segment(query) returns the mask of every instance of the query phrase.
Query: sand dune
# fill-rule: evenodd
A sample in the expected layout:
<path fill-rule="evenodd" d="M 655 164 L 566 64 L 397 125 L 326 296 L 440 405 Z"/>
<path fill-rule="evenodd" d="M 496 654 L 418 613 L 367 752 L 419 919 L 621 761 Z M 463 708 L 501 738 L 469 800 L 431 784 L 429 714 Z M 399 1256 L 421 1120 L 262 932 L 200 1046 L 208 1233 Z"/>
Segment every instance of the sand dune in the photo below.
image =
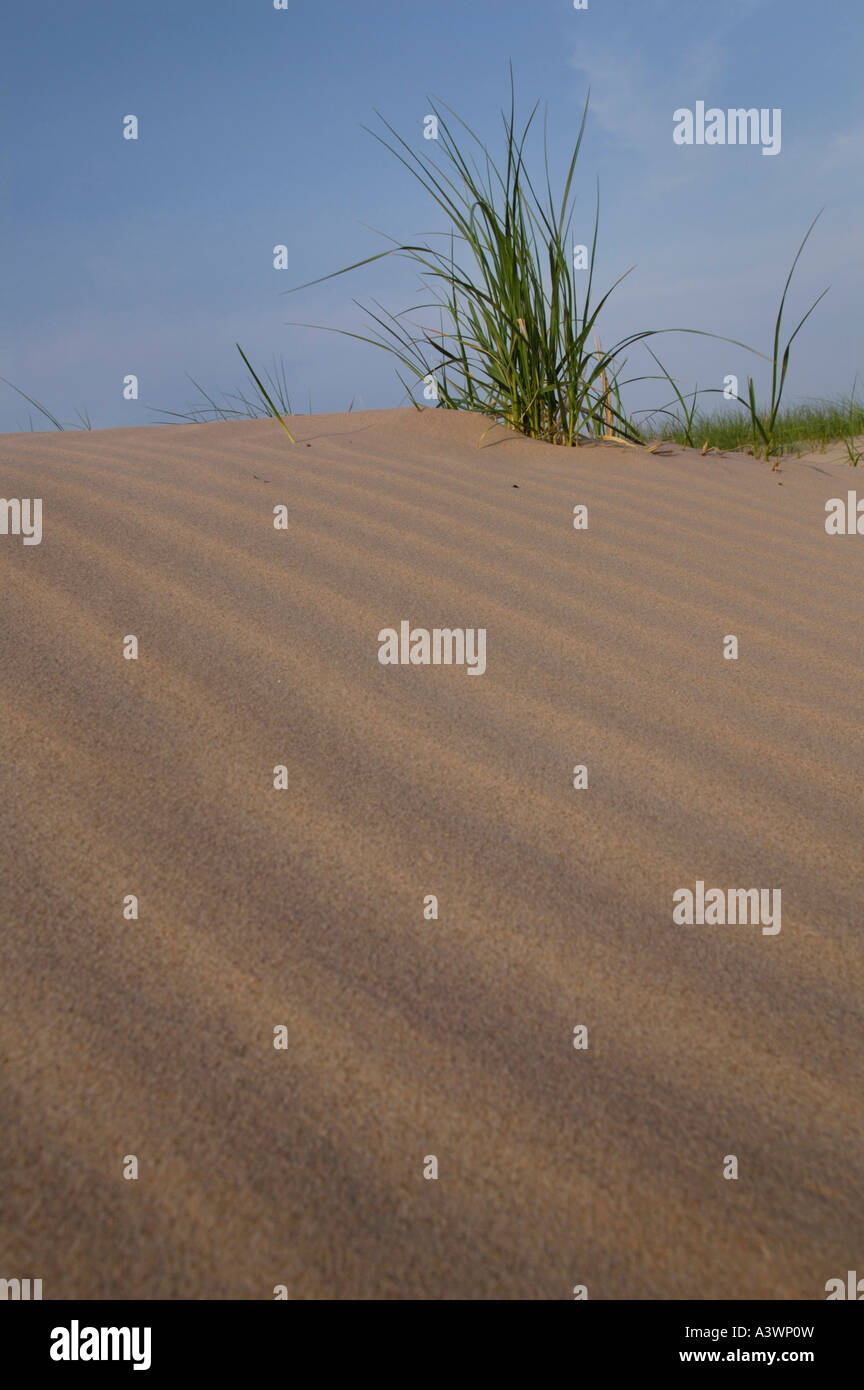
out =
<path fill-rule="evenodd" d="M 862 537 L 825 535 L 825 502 L 855 486 L 857 474 L 832 455 L 786 463 L 778 474 L 749 459 L 602 446 L 566 451 L 516 438 L 469 415 L 408 410 L 296 418 L 296 448 L 273 421 L 0 437 L 0 493 L 44 499 L 42 544 L 0 535 L 2 1036 L 0 1277 L 42 1277 L 45 1298 L 270 1298 L 281 1283 L 293 1298 L 568 1299 L 578 1283 L 594 1298 L 824 1298 L 825 1280 L 864 1267 L 861 868 Z M 377 633 L 405 619 L 417 627 L 485 628 L 488 669 L 380 665 Z M 673 923 L 673 892 L 696 885 L 782 888 L 782 929 Z M 126 894 L 139 896 L 140 920 L 123 920 Z M 124 1155 L 138 1156 L 139 1180 L 123 1180 Z M 739 660 L 723 659 L 725 635 L 738 635 Z M 140 640 L 138 661 L 122 658 L 126 634 Z M 439 920 L 423 919 L 426 894 L 439 897 Z M 576 503 L 588 505 L 588 530 L 571 525 Z M 738 1156 L 739 1180 L 723 1180 L 725 1156 Z M 588 789 L 572 788 L 574 765 L 588 767 Z M 425 1156 L 438 1157 L 438 1181 L 423 1179 Z M 588 1027 L 588 1050 L 572 1047 L 577 1024 Z M 275 766 L 288 768 L 288 789 L 274 790 Z M 272 526 L 277 505 L 288 506 L 287 530 Z"/>

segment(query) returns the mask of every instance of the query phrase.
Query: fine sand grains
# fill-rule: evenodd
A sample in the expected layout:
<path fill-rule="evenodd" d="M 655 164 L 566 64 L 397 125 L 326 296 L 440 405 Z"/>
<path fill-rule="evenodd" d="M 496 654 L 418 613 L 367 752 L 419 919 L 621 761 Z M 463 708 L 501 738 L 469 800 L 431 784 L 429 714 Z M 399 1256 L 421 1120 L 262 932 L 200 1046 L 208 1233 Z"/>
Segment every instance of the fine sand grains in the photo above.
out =
<path fill-rule="evenodd" d="M 44 1298 L 270 1298 L 281 1283 L 293 1298 L 568 1299 L 578 1283 L 594 1298 L 824 1299 L 825 1280 L 860 1267 L 864 1184 L 861 889 L 862 538 L 825 535 L 825 501 L 855 485 L 855 472 L 830 458 L 784 462 L 778 474 L 751 459 L 601 446 L 566 451 L 508 435 L 470 414 L 409 410 L 292 418 L 293 447 L 275 420 L 0 437 L 0 493 L 43 501 L 41 544 L 0 535 L 0 837 L 2 1099 L 0 1105 L 0 1239 L 6 1272 L 43 1278 Z M 673 923 L 673 892 L 697 884 L 782 890 L 782 931 Z M 456 665 L 381 665 L 378 634 L 407 618 L 420 629 L 486 630 L 485 672 L 474 680 Z M 588 506 L 588 529 L 573 529 L 574 505 Z M 739 1180 L 723 1180 L 726 1156 L 738 1156 Z M 127 1155 L 138 1157 L 138 1181 L 123 1180 Z M 727 635 L 738 636 L 738 660 L 722 656 Z M 438 1157 L 438 1181 L 422 1176 L 428 1155 Z M 138 637 L 138 660 L 122 656 L 127 636 Z"/>

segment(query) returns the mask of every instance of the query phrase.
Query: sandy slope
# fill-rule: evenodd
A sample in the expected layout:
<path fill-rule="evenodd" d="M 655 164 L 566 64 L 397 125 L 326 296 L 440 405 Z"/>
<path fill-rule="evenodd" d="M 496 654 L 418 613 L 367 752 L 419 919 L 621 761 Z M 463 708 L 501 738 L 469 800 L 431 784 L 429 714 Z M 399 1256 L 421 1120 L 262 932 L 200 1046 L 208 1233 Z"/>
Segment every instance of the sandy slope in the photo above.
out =
<path fill-rule="evenodd" d="M 750 460 L 600 447 L 571 452 L 516 439 L 463 414 L 399 411 L 298 418 L 296 449 L 273 421 L 0 437 L 0 493 L 44 498 L 43 544 L 0 535 L 2 1038 L 0 1277 L 43 1277 L 45 1297 L 270 1298 L 280 1282 L 297 1298 L 568 1298 L 578 1282 L 595 1298 L 824 1298 L 825 1280 L 864 1267 L 861 633 L 864 538 L 825 535 L 824 502 L 856 485 L 857 473 L 830 458 L 788 463 L 778 475 Z M 417 626 L 486 627 L 488 672 L 379 666 L 377 632 L 406 618 Z M 708 885 L 782 888 L 782 931 L 673 924 L 673 891 Z M 122 920 L 124 894 L 140 896 L 140 921 Z M 589 504 L 588 532 L 572 530 L 575 502 Z M 122 638 L 138 635 L 140 660 L 122 660 Z M 424 921 L 422 899 L 437 893 L 441 919 Z M 291 528 L 273 530 L 272 507 L 285 502 Z M 286 764 L 291 790 L 273 790 L 273 766 Z M 589 766 L 588 790 L 570 786 L 575 763 Z M 739 636 L 740 660 L 721 657 L 727 633 Z M 140 1159 L 139 1181 L 122 1180 L 126 1154 Z M 726 1154 L 738 1155 L 740 1180 L 723 1181 Z M 571 1047 L 578 1023 L 589 1026 L 588 1052 Z M 439 1181 L 421 1176 L 428 1154 L 439 1159 Z M 288 1051 L 272 1047 L 277 1024 L 288 1027 Z"/>

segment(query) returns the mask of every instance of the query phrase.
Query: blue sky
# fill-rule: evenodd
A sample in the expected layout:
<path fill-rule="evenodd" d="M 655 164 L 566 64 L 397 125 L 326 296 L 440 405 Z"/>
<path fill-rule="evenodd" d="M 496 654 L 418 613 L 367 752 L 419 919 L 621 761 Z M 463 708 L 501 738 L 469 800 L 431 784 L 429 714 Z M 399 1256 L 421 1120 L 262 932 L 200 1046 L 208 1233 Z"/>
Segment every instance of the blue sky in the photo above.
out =
<path fill-rule="evenodd" d="M 258 364 L 282 355 L 297 410 L 393 407 L 404 398 L 391 360 L 373 348 L 331 334 L 287 326 L 290 319 L 357 330 L 363 322 L 351 300 L 379 300 L 395 312 L 414 301 L 416 278 L 408 266 L 391 259 L 290 297 L 279 292 L 383 248 L 375 227 L 402 239 L 445 229 L 441 216 L 398 163 L 361 128 L 374 123 L 374 107 L 420 149 L 429 92 L 449 104 L 496 147 L 511 58 L 523 110 L 539 98 L 548 106 L 553 161 L 559 169 L 574 139 L 589 83 L 592 108 L 576 187 L 588 241 L 597 176 L 601 196 L 600 285 L 634 265 L 602 324 L 604 342 L 640 328 L 690 325 L 768 348 L 785 271 L 810 220 L 825 205 L 793 286 L 790 311 L 800 313 L 826 284 L 833 286 L 793 347 L 789 398 L 832 394 L 864 374 L 864 277 L 861 224 L 864 201 L 864 100 L 861 77 L 864 7 L 855 0 L 592 0 L 579 12 L 569 0 L 438 0 L 433 4 L 290 1 L 285 12 L 265 0 L 150 0 L 145 4 L 50 2 L 10 7 L 4 19 L 4 80 L 0 100 L 0 250 L 2 254 L 0 372 L 70 421 L 85 407 L 95 426 L 146 424 L 196 398 L 186 372 L 216 393 L 244 382 L 235 339 Z M 782 109 L 782 151 L 768 158 L 756 147 L 674 145 L 672 112 L 702 100 L 709 106 Z M 757 359 L 704 338 L 662 339 L 661 356 L 683 382 L 715 387 L 727 372 L 765 376 Z M 27 407 L 0 382 L 0 432 L 27 426 Z M 125 374 L 140 378 L 140 400 L 123 400 Z M 121 138 L 126 114 L 140 118 L 139 140 Z M 289 269 L 273 269 L 273 246 L 288 246 Z M 633 371 L 653 369 L 634 355 Z M 669 398 L 658 383 L 649 399 Z"/>

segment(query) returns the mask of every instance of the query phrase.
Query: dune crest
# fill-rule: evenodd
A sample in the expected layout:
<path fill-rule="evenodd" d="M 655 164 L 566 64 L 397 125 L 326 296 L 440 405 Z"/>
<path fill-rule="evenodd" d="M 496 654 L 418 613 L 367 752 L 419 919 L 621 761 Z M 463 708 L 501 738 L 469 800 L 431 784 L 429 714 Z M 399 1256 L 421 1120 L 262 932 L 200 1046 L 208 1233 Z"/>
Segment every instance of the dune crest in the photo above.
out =
<path fill-rule="evenodd" d="M 860 871 L 862 538 L 825 534 L 825 504 L 855 482 L 834 456 L 784 462 L 778 473 L 748 458 L 598 445 L 571 451 L 528 441 L 467 413 L 403 410 L 292 418 L 293 447 L 275 420 L 0 437 L 0 492 L 42 502 L 40 545 L 0 534 L 2 1031 L 5 1081 L 0 1112 L 0 1275 L 39 1276 L 47 1298 L 271 1298 L 277 1284 L 297 1298 L 566 1298 L 578 1284 L 593 1298 L 823 1298 L 826 1278 L 861 1264 L 862 1114 Z M 782 892 L 782 932 L 672 921 L 673 893 L 699 882 L 732 894 L 763 885 Z M 378 634 L 408 618 L 413 628 L 485 632 L 484 679 L 431 663 L 381 666 Z M 728 1155 L 738 1157 L 738 1181 L 723 1180 Z"/>

